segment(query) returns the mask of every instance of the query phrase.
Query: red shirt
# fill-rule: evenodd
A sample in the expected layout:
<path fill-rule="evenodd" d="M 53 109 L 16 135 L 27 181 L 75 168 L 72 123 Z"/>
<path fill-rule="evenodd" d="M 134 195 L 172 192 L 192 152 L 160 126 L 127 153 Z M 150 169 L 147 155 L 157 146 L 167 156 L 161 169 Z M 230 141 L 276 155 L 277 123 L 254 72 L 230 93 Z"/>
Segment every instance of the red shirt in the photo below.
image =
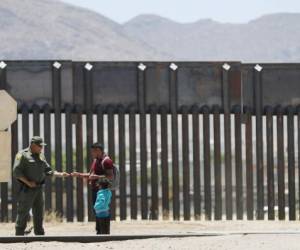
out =
<path fill-rule="evenodd" d="M 112 169 L 113 169 L 113 162 L 108 156 L 104 155 L 103 157 L 98 159 L 99 158 L 94 159 L 94 160 L 91 166 L 91 172 L 94 172 L 94 174 L 99 175 L 107 175 L 107 171 L 105 170 Z M 92 189 L 97 190 L 97 180 L 93 180 L 91 181 Z M 104 161 L 102 160 L 105 158 L 106 158 Z"/>

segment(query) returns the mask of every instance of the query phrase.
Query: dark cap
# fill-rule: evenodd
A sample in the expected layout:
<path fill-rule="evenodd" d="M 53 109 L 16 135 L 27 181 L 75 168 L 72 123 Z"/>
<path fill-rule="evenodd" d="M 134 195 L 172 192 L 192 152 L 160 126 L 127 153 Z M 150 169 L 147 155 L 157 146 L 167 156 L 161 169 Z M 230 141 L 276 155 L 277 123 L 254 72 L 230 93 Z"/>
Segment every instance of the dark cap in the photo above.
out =
<path fill-rule="evenodd" d="M 97 142 L 93 144 L 92 144 L 91 148 L 94 149 L 99 149 L 103 151 L 104 149 L 103 145 Z"/>
<path fill-rule="evenodd" d="M 48 144 L 44 143 L 43 138 L 42 138 L 39 136 L 34 136 L 33 138 L 32 136 L 31 143 L 31 144 L 35 144 L 41 146 L 45 146 Z"/>

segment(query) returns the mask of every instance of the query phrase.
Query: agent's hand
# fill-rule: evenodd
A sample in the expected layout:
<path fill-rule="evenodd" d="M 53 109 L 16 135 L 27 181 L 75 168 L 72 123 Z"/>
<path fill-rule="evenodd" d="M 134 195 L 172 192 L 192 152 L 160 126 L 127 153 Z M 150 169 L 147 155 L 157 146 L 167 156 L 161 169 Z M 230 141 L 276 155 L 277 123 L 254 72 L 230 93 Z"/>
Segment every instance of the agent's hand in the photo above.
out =
<path fill-rule="evenodd" d="M 69 177 L 70 175 L 70 174 L 66 172 L 62 172 L 61 175 L 63 177 Z"/>
<path fill-rule="evenodd" d="M 59 172 L 55 171 L 54 174 L 55 177 L 62 177 L 60 178 L 65 177 L 71 176 L 69 175 L 71 174 L 64 172 Z"/>

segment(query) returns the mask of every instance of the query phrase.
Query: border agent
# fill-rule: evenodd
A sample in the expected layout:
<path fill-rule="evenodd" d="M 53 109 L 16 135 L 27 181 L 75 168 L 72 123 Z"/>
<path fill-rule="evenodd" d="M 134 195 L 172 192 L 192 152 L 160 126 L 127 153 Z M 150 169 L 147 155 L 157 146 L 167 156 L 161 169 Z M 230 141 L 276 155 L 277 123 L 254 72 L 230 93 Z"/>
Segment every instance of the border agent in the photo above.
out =
<path fill-rule="evenodd" d="M 30 209 L 32 209 L 34 231 L 35 235 L 44 235 L 45 233 L 43 226 L 44 208 L 43 183 L 44 185 L 46 176 L 66 177 L 70 175 L 65 172 L 61 172 L 53 171 L 47 162 L 43 153 L 42 150 L 45 145 L 42 138 L 38 136 L 34 136 L 31 140 L 31 143 L 29 147 L 18 152 L 15 158 L 13 173 L 14 177 L 21 183 L 21 187 L 18 199 L 17 208 L 17 214 L 15 228 L 15 234 L 19 236 L 23 235 L 26 227 Z"/>

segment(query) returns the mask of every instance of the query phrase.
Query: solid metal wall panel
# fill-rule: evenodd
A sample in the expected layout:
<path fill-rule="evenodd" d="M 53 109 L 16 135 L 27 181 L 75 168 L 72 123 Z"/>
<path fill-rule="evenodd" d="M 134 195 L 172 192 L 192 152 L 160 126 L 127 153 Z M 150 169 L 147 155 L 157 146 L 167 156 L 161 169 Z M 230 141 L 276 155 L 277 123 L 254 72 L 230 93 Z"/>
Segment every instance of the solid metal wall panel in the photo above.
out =
<path fill-rule="evenodd" d="M 131 64 L 125 65 L 120 64 L 113 65 L 115 64 L 95 63 L 93 70 L 93 77 L 92 81 L 93 83 L 94 105 L 100 104 L 103 105 L 116 105 L 121 104 L 125 106 L 134 105 L 137 103 L 137 68 L 136 64 Z"/>

